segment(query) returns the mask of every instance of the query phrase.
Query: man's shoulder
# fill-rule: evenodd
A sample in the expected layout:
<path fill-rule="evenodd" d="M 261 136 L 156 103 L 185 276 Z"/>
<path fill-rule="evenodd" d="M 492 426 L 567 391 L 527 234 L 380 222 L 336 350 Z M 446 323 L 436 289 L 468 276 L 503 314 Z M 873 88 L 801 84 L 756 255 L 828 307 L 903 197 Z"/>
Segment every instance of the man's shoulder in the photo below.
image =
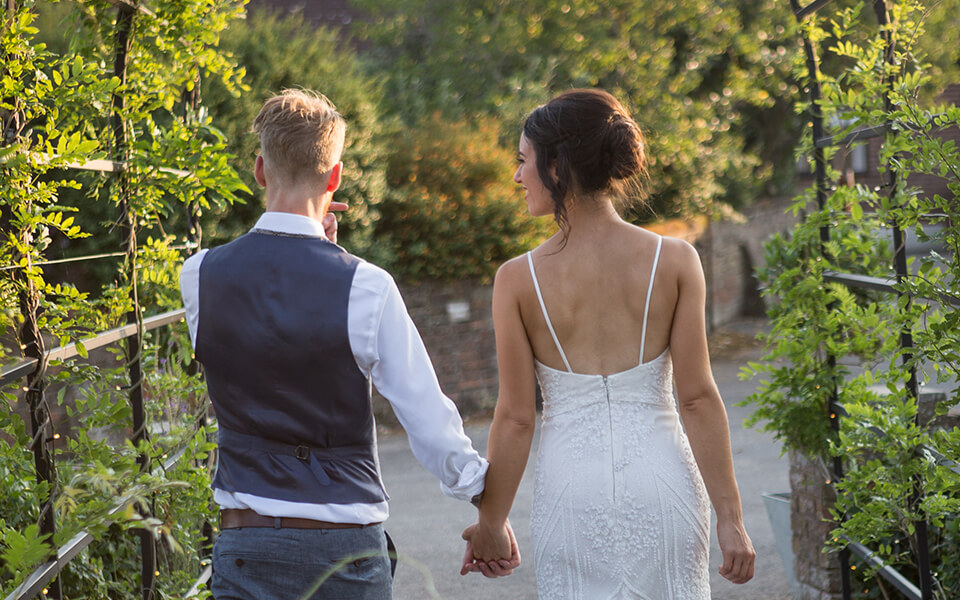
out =
<path fill-rule="evenodd" d="M 381 294 L 386 292 L 390 287 L 395 287 L 396 284 L 391 274 L 381 267 L 369 262 L 364 259 L 351 254 L 350 256 L 357 260 L 357 265 L 353 283 L 353 287 Z"/>
<path fill-rule="evenodd" d="M 188 272 L 192 270 L 197 270 L 205 255 L 208 251 L 208 249 L 201 249 L 194 254 L 186 258 L 181 268 L 181 272 Z"/>

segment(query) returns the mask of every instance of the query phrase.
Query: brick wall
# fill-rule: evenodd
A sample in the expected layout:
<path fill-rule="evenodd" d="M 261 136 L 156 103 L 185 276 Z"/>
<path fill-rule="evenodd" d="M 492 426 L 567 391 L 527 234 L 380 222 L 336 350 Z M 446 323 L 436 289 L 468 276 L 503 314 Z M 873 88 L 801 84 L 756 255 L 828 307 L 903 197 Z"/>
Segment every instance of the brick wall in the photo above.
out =
<path fill-rule="evenodd" d="M 441 388 L 454 401 L 464 416 L 489 413 L 495 404 L 498 386 L 495 344 L 491 309 L 492 285 L 470 280 L 451 283 L 428 282 L 420 284 L 400 286 L 405 303 L 421 335 L 437 373 Z M 395 424 L 396 420 L 386 400 L 376 396 L 374 403 L 378 423 L 385 425 Z"/>
<path fill-rule="evenodd" d="M 764 316 L 764 306 L 753 271 L 762 263 L 764 254 L 763 245 L 773 234 L 791 231 L 799 220 L 787 211 L 793 200 L 789 198 L 759 200 L 744 212 L 742 221 L 719 221 L 711 223 L 696 237 L 695 245 L 700 253 L 708 286 L 707 310 L 708 322 L 711 327 L 722 325 L 743 316 Z"/>
<path fill-rule="evenodd" d="M 834 168 L 844 173 L 839 183 L 846 185 L 863 185 L 870 189 L 882 188 L 890 175 L 881 176 L 878 170 L 881 148 L 884 140 L 882 136 L 870 139 L 866 143 L 867 162 L 865 171 L 861 173 L 851 172 L 848 157 L 850 150 L 841 148 L 833 164 Z M 908 186 L 920 188 L 927 197 L 937 194 L 946 198 L 954 196 L 948 187 L 948 179 L 928 174 L 911 174 L 906 181 Z M 937 101 L 949 105 L 960 106 L 960 84 L 951 84 L 938 96 Z M 933 129 L 933 135 L 960 144 L 960 128 Z M 813 184 L 814 176 L 812 172 L 799 175 L 799 186 L 805 187 Z"/>
<path fill-rule="evenodd" d="M 787 211 L 794 201 L 790 197 L 758 200 L 741 214 L 740 218 L 709 222 L 704 217 L 686 221 L 671 221 L 653 224 L 646 228 L 659 234 L 684 239 L 694 245 L 699 252 L 707 284 L 707 317 L 710 328 L 720 326 L 742 317 L 764 316 L 765 310 L 753 269 L 761 265 L 764 255 L 763 245 L 775 234 L 790 232 L 800 220 Z"/>

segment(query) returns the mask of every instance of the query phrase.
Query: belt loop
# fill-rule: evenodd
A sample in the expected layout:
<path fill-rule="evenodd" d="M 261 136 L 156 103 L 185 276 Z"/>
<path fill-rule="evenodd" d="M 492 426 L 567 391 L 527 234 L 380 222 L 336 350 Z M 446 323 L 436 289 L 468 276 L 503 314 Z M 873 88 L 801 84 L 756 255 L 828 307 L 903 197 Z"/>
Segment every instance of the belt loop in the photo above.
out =
<path fill-rule="evenodd" d="M 275 517 L 274 520 L 274 529 L 281 529 L 282 527 L 281 522 L 282 524 L 282 519 L 279 517 Z"/>

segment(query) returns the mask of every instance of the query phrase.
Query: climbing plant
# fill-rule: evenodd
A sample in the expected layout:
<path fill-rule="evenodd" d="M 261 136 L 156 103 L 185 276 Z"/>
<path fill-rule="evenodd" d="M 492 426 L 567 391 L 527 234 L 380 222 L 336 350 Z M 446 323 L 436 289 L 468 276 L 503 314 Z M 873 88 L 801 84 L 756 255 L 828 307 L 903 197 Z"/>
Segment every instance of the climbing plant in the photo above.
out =
<path fill-rule="evenodd" d="M 4 120 L 0 145 L 0 200 L 3 235 L 0 241 L 3 365 L 24 355 L 41 357 L 37 370 L 26 381 L 3 388 L 0 426 L 0 594 L 6 595 L 55 549 L 82 530 L 98 539 L 60 577 L 75 598 L 131 597 L 146 583 L 131 576 L 138 546 L 125 531 L 136 528 L 157 541 L 157 567 L 168 575 L 157 582 L 156 597 L 182 596 L 200 572 L 202 524 L 210 515 L 205 388 L 192 366 L 192 351 L 183 325 L 147 334 L 142 325 L 145 312 L 178 306 L 178 271 L 184 252 L 194 247 L 200 235 L 189 217 L 210 208 L 232 202 L 245 186 L 229 165 L 224 140 L 194 95 L 201 78 L 213 78 L 235 88 L 242 73 L 218 47 L 218 37 L 229 21 L 241 15 L 244 2 L 231 0 L 156 0 L 147 7 L 93 0 L 72 2 L 60 27 L 69 41 L 58 53 L 37 42 L 36 2 L 19 2 L 5 13 L 0 36 L 0 116 Z M 52 254 L 83 254 L 83 238 L 112 239 L 117 269 L 103 288 L 83 291 L 48 264 Z M 96 332 L 132 322 L 138 333 L 123 347 L 89 354 L 82 343 Z M 47 445 L 54 467 L 48 480 L 35 474 L 33 450 L 36 440 Z M 44 350 L 75 342 L 79 359 L 48 362 Z M 142 395 L 150 426 L 131 424 L 131 394 Z M 90 211 L 105 216 L 102 223 L 79 225 L 76 215 Z M 43 534 L 45 518 L 55 517 L 56 535 Z M 54 415 L 31 425 L 27 416 Z"/>
<path fill-rule="evenodd" d="M 960 460 L 960 430 L 931 427 L 926 418 L 917 419 L 918 401 L 907 391 L 913 367 L 922 384 L 941 384 L 954 389 L 934 412 L 941 416 L 960 400 L 956 387 L 960 362 L 960 325 L 957 253 L 960 247 L 960 157 L 955 142 L 939 134 L 960 125 L 960 108 L 932 104 L 932 81 L 926 49 L 934 46 L 924 38 L 924 18 L 944 7 L 908 0 L 887 2 L 880 24 L 868 4 L 859 3 L 806 19 L 802 33 L 826 54 L 820 78 L 822 97 L 816 105 L 800 104 L 799 112 L 819 111 L 826 122 L 838 124 L 827 133 L 842 137 L 858 129 L 887 125 L 888 131 L 871 162 L 879 165 L 883 186 L 836 186 L 819 208 L 811 189 L 796 200 L 793 210 L 804 217 L 795 230 L 768 243 L 765 265 L 758 271 L 770 303 L 771 331 L 765 338 L 767 355 L 744 369 L 744 377 L 765 376 L 757 393 L 746 400 L 757 408 L 750 422 L 772 432 L 789 448 L 824 464 L 841 459 L 846 477 L 833 483 L 837 492 L 833 546 L 861 543 L 909 576 L 917 574 L 918 522 L 930 523 L 929 548 L 935 598 L 953 598 L 960 592 L 960 571 L 956 558 L 960 545 L 960 476 L 945 466 Z M 894 286 L 898 294 L 856 291 L 827 277 L 828 270 L 885 278 L 893 277 L 891 231 L 894 226 L 935 249 L 909 260 L 909 274 Z M 930 193 L 917 185 L 916 175 L 932 176 L 947 185 L 948 194 Z M 913 332 L 913 347 L 901 348 L 899 336 L 904 331 Z M 812 156 L 814 142 L 807 138 L 799 155 Z M 887 597 L 879 584 L 866 597 Z M 877 571 L 873 567 L 859 570 L 869 581 Z M 834 389 L 842 414 L 829 405 Z M 831 167 L 827 178 L 838 182 L 841 174 Z M 827 152 L 828 165 L 836 155 Z"/>

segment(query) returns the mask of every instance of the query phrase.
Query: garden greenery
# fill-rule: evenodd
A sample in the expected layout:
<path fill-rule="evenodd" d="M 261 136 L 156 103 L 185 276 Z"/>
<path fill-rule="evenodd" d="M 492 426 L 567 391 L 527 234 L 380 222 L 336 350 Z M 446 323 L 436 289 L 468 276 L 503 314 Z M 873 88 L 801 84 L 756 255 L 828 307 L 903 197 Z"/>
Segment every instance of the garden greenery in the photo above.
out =
<path fill-rule="evenodd" d="M 744 207 L 761 190 L 790 182 L 793 141 L 801 123 L 790 111 L 797 90 L 789 72 L 796 49 L 795 24 L 786 2 L 774 0 L 643 2 L 619 0 L 474 0 L 466 3 L 443 0 L 355 0 L 351 3 L 366 10 L 371 17 L 354 20 L 355 30 L 368 47 L 370 67 L 385 76 L 385 109 L 411 127 L 439 110 L 448 121 L 471 120 L 479 113 L 500 120 L 503 138 L 514 146 L 524 115 L 570 87 L 603 87 L 623 101 L 648 136 L 650 147 L 650 210 L 632 216 L 641 221 L 721 212 L 720 202 Z"/>
<path fill-rule="evenodd" d="M 49 364 L 44 401 L 66 418 L 57 420 L 57 476 L 52 485 L 37 483 L 19 384 L 0 390 L 0 591 L 3 597 L 70 536 L 83 529 L 98 538 L 61 576 L 72 598 L 125 598 L 137 595 L 137 547 L 128 530 L 147 530 L 159 540 L 159 597 L 182 597 L 201 569 L 204 521 L 210 519 L 208 403 L 183 324 L 143 335 L 135 347 L 87 354 L 82 341 L 96 332 L 178 306 L 177 272 L 191 235 L 188 215 L 198 212 L 217 243 L 247 229 L 259 212 L 248 173 L 255 143 L 247 127 L 265 97 L 285 87 L 308 87 L 329 94 L 350 122 L 343 196 L 354 207 L 342 219 L 343 244 L 408 280 L 488 278 L 502 260 L 533 246 L 548 233 L 550 222 L 531 222 L 509 176 L 522 115 L 557 91 L 573 86 L 605 86 L 627 100 L 651 136 L 653 206 L 659 216 L 695 211 L 717 212 L 717 204 L 751 197 L 765 186 L 781 184 L 795 126 L 804 121 L 787 110 L 806 69 L 797 63 L 796 26 L 784 2 L 744 0 L 722 6 L 698 0 L 668 3 L 611 2 L 355 0 L 379 16 L 357 28 L 367 47 L 362 58 L 332 31 L 308 29 L 300 19 L 265 16 L 243 22 L 243 0 L 152 0 L 133 16 L 126 78 L 113 76 L 114 46 L 122 3 L 88 0 L 58 3 L 19 0 L 0 26 L 0 295 L 1 359 L 5 366 L 20 357 L 18 333 L 26 322 L 41 333 L 47 348 L 76 341 L 83 360 Z M 910 571 L 913 525 L 921 514 L 932 522 L 938 591 L 942 598 L 960 595 L 960 532 L 958 479 L 917 450 L 923 445 L 960 457 L 960 433 L 915 426 L 916 404 L 907 397 L 896 333 L 906 327 L 915 333 L 912 360 L 925 380 L 954 383 L 960 358 L 960 316 L 940 299 L 958 297 L 956 252 L 960 247 L 960 159 L 956 146 L 937 137 L 937 129 L 960 123 L 958 108 L 930 106 L 935 77 L 954 68 L 940 56 L 925 56 L 956 31 L 955 0 L 931 7 L 900 0 L 890 3 L 891 26 L 880 32 L 863 6 L 852 2 L 802 23 L 802 32 L 828 51 L 820 110 L 850 127 L 895 122 L 878 158 L 884 169 L 899 173 L 893 188 L 838 187 L 819 211 L 808 192 L 793 207 L 806 218 L 795 231 L 770 242 L 760 277 L 766 285 L 773 325 L 765 363 L 751 364 L 746 375 L 765 374 L 754 416 L 791 448 L 824 461 L 842 453 L 849 475 L 838 484 L 838 535 L 866 543 L 889 562 Z M 902 288 L 912 302 L 824 282 L 825 269 L 889 277 L 891 248 L 885 236 L 893 223 L 950 251 L 917 258 Z M 44 263 L 67 253 L 124 252 L 97 277 Z M 141 385 L 148 404 L 149 439 L 133 445 L 127 390 Z M 953 197 L 926 196 L 905 178 L 910 173 L 931 173 L 949 180 Z M 37 525 L 40 507 L 49 500 L 57 507 L 58 535 L 44 540 Z M 834 386 L 848 414 L 834 435 L 826 406 Z M 109 158 L 125 165 L 113 174 L 76 170 L 76 164 Z M 897 55 L 892 67 L 884 63 L 882 33 L 895 36 Z M 139 356 L 144 380 L 130 383 L 126 365 Z M 820 248 L 820 226 L 829 224 L 832 238 Z M 146 472 L 137 461 L 144 455 L 154 460 Z M 161 467 L 182 449 L 186 458 Z M 36 29 L 38 7 L 47 31 Z M 190 101 L 201 87 L 204 102 Z"/>
<path fill-rule="evenodd" d="M 479 117 L 470 122 L 451 122 L 435 113 L 423 119 L 415 128 L 394 135 L 393 151 L 388 155 L 386 174 L 390 192 L 380 203 L 380 217 L 374 230 L 375 250 L 388 270 L 402 273 L 408 282 L 426 279 L 454 281 L 468 278 L 489 281 L 503 262 L 537 245 L 556 229 L 552 219 L 535 219 L 530 216 L 512 178 L 516 152 L 499 145 L 497 124 L 493 119 Z"/>
<path fill-rule="evenodd" d="M 893 123 L 875 158 L 888 185 L 873 189 L 860 185 L 835 187 L 822 210 L 817 208 L 811 190 L 797 199 L 792 210 L 805 216 L 795 230 L 768 243 L 765 265 L 758 273 L 770 302 L 771 331 L 766 337 L 767 355 L 744 369 L 744 377 L 765 376 L 759 390 L 746 401 L 756 407 L 751 421 L 774 433 L 784 445 L 826 465 L 835 457 L 842 457 L 846 476 L 836 484 L 835 531 L 830 545 L 841 546 L 850 541 L 862 543 L 916 582 L 916 522 L 928 519 L 936 598 L 947 599 L 960 595 L 960 477 L 937 464 L 927 447 L 955 460 L 960 459 L 960 432 L 916 423 L 917 403 L 906 391 L 910 367 L 917 367 L 920 382 L 954 388 L 960 363 L 960 313 L 957 309 L 960 239 L 960 154 L 954 142 L 936 135 L 942 128 L 960 126 L 960 107 L 929 104 L 931 80 L 924 54 L 924 16 L 941 8 L 909 0 L 887 2 L 889 25 L 879 27 L 869 4 L 860 3 L 809 17 L 802 25 L 803 33 L 826 54 L 822 76 L 823 98 L 817 106 L 802 105 L 801 111 L 821 110 L 827 123 L 846 123 L 828 133 L 845 134 L 855 128 Z M 908 277 L 896 286 L 902 295 L 857 291 L 824 279 L 827 270 L 892 277 L 890 229 L 893 225 L 938 249 L 911 258 Z M 942 177 L 951 192 L 945 197 L 911 185 L 911 174 Z M 831 414 L 828 405 L 834 388 L 846 415 Z M 940 416 L 960 399 L 955 389 L 935 411 Z M 901 351 L 898 334 L 906 329 L 913 333 L 913 347 Z M 881 582 L 865 597 L 890 597 Z M 893 37 L 894 56 L 885 59 L 886 36 Z M 830 240 L 821 244 L 820 227 L 829 226 Z M 877 570 L 868 568 L 857 571 L 869 579 Z M 831 429 L 830 418 L 839 418 L 838 434 Z M 836 182 L 841 174 L 831 168 L 829 178 Z M 804 152 L 812 152 L 811 139 L 806 139 Z"/>
<path fill-rule="evenodd" d="M 127 529 L 147 530 L 158 540 L 159 598 L 182 596 L 200 573 L 202 524 L 211 517 L 208 454 L 212 447 L 204 420 L 207 404 L 203 382 L 191 367 L 192 353 L 184 324 L 138 336 L 132 346 L 88 354 L 82 341 L 97 332 L 179 305 L 178 274 L 184 244 L 190 237 L 182 213 L 228 204 L 246 187 L 228 163 L 223 139 L 201 107 L 185 100 L 201 78 L 215 78 L 235 90 L 242 74 L 217 47 L 219 33 L 242 12 L 243 2 L 228 0 L 156 0 L 147 11 L 96 0 L 70 2 L 61 26 L 68 49 L 56 54 L 37 39 L 35 2 L 18 2 L 0 26 L 0 115 L 3 125 L 0 146 L 0 199 L 3 227 L 0 250 L 4 366 L 18 359 L 32 328 L 47 349 L 74 341 L 83 361 L 50 361 L 41 400 L 49 412 L 63 414 L 51 422 L 56 476 L 52 482 L 37 482 L 20 381 L 3 389 L 0 423 L 0 595 L 7 596 L 55 549 L 82 530 L 98 539 L 61 574 L 70 598 L 114 598 L 139 596 L 137 545 Z M 123 254 L 111 281 L 101 289 L 82 291 L 45 262 L 60 248 L 87 236 L 108 242 Z M 132 387 L 143 389 L 151 435 L 135 444 L 130 442 L 131 412 L 126 393 Z M 131 15 L 124 78 L 113 72 L 116 39 L 124 11 Z M 39 533 L 39 508 L 49 501 L 55 508 L 58 529 L 52 540 Z M 112 174 L 81 171 L 76 168 L 99 158 L 116 161 Z M 143 379 L 130 382 L 127 364 L 139 359 Z M 108 218 L 102 224 L 76 218 L 92 209 Z M 182 450 L 186 458 L 167 463 Z M 145 457 L 152 468 L 140 468 Z"/>

